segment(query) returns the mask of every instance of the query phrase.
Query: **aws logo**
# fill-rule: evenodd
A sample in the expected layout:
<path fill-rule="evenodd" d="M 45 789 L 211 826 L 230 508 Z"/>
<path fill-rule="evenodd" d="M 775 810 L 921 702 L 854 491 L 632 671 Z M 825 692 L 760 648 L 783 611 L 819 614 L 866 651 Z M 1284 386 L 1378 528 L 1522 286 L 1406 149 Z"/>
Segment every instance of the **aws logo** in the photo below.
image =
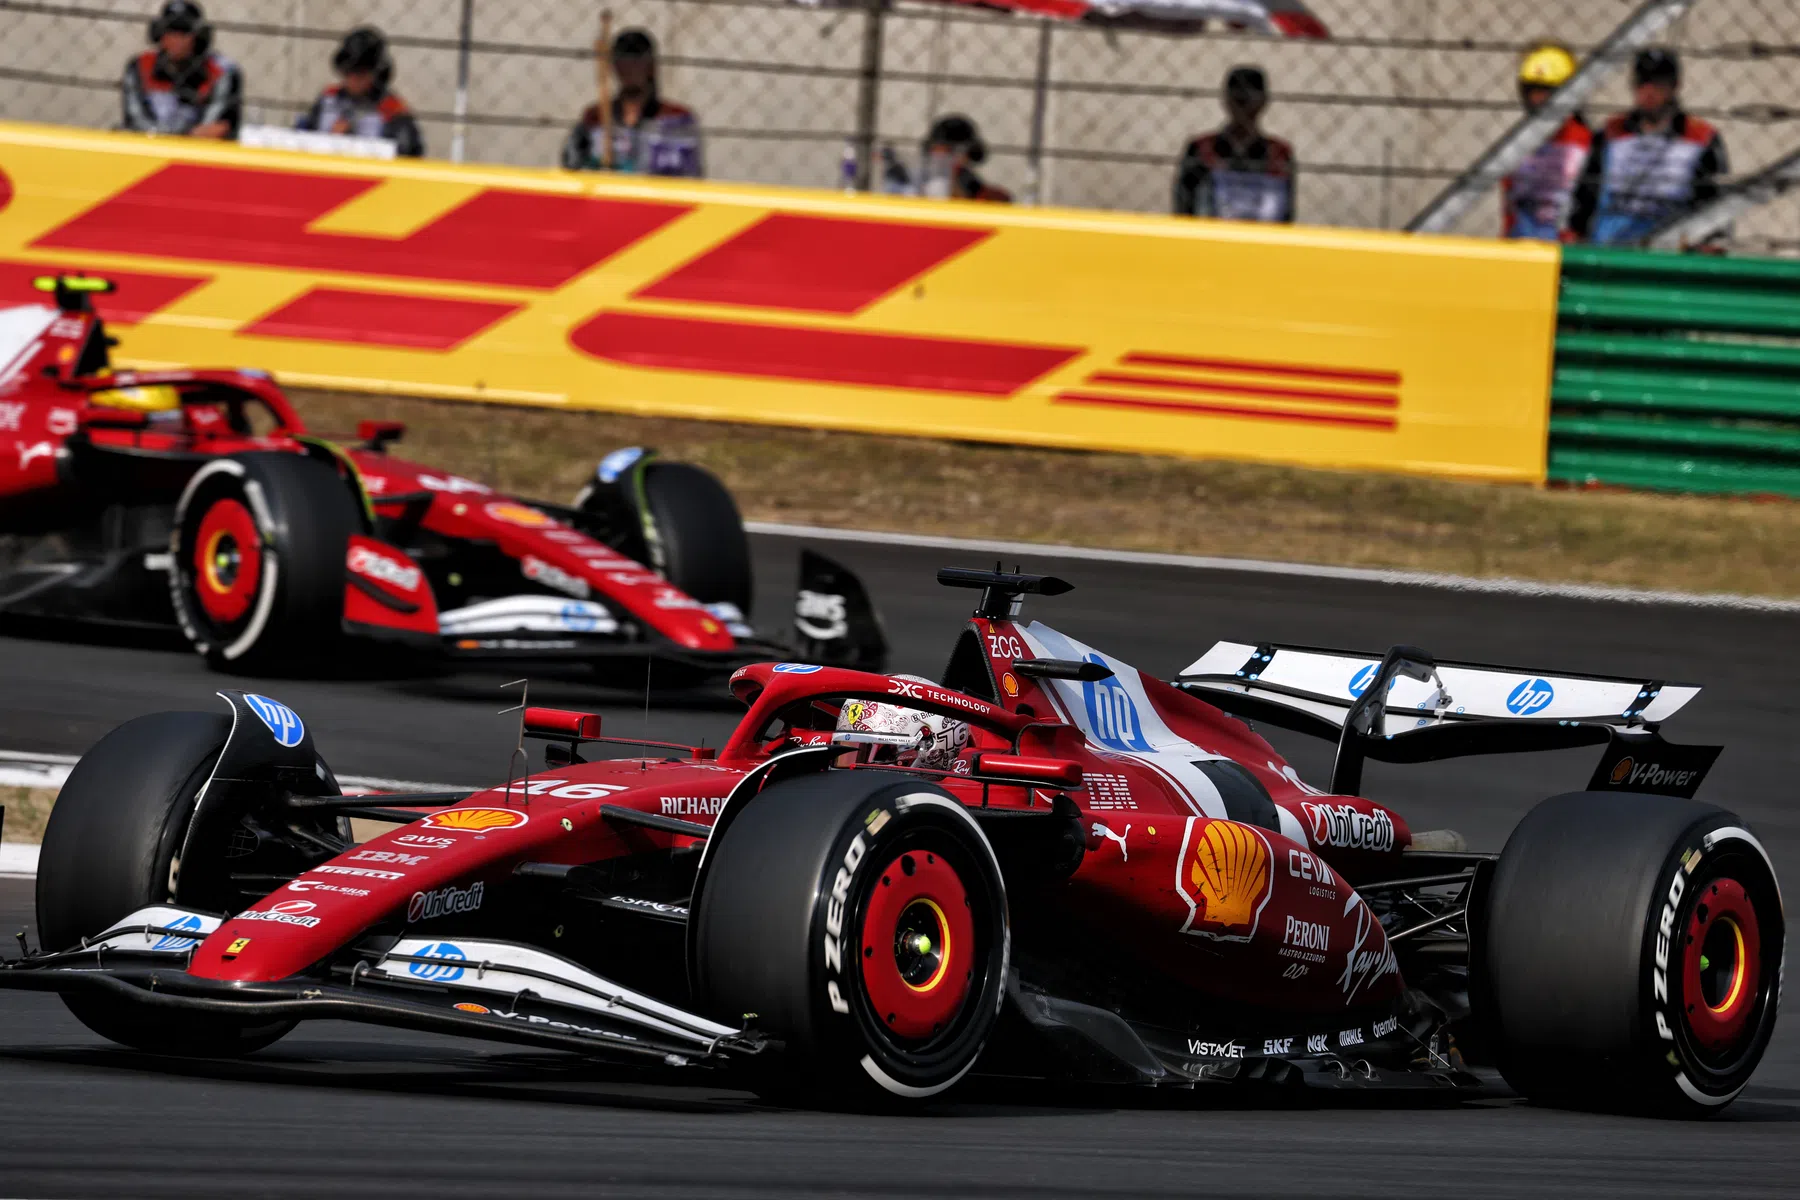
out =
<path fill-rule="evenodd" d="M 348 204 L 395 221 L 409 192 L 397 191 L 388 212 L 381 178 L 172 162 L 40 236 L 32 250 L 164 258 L 288 272 L 307 278 L 308 287 L 237 330 L 242 335 L 451 351 L 623 252 L 663 232 L 699 206 L 689 203 L 487 188 L 401 236 L 337 231 L 330 219 Z M 567 337 L 584 356 L 632 367 L 1007 397 L 1083 352 L 1083 348 L 900 334 L 793 322 L 797 318 L 850 318 L 994 236 L 991 228 L 773 212 L 632 291 L 627 302 L 578 319 Z M 384 291 L 311 282 L 319 272 L 382 278 Z M 457 295 L 390 290 L 394 280 L 457 285 Z M 204 280 L 170 276 L 166 304 Z M 671 313 L 669 304 L 706 306 L 706 315 Z M 470 298 L 470 286 L 493 294 Z"/>

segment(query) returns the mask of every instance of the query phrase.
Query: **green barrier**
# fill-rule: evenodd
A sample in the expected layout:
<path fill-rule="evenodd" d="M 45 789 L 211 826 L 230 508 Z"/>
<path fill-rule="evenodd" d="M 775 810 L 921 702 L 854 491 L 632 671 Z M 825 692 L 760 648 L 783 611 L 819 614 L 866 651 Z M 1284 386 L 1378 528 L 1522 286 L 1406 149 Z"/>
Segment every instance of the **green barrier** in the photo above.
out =
<path fill-rule="evenodd" d="M 1563 253 L 1547 471 L 1553 481 L 1678 491 L 1800 496 L 1800 262 L 1672 254 L 1628 249 L 1573 247 Z"/>

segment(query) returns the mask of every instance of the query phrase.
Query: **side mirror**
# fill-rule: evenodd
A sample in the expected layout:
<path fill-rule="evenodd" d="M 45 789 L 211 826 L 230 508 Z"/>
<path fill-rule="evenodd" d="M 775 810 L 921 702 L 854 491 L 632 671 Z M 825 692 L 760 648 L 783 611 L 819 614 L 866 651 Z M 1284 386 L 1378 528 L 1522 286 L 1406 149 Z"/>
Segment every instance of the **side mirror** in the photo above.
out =
<path fill-rule="evenodd" d="M 403 437 L 406 427 L 402 421 L 362 420 L 357 424 L 357 436 L 364 449 L 377 453 L 384 453 L 388 444 L 399 440 Z"/>

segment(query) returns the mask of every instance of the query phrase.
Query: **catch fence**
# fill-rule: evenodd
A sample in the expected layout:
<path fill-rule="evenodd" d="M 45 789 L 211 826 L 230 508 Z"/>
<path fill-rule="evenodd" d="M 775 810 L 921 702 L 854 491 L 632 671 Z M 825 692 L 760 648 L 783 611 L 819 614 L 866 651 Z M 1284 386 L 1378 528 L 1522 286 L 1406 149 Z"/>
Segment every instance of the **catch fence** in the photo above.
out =
<path fill-rule="evenodd" d="M 1546 37 L 1586 52 L 1632 14 L 1636 0 L 1579 0 L 1552 7 L 1535 0 L 1317 0 L 1312 6 L 1333 35 L 1325 41 L 1283 39 L 1215 27 L 1191 36 L 1108 29 L 908 0 L 883 8 L 811 7 L 779 0 L 610 0 L 614 28 L 645 26 L 661 43 L 663 92 L 697 110 L 706 131 L 707 172 L 712 178 L 810 186 L 841 186 L 846 145 L 891 145 L 902 160 L 916 160 L 920 138 L 936 115 L 959 110 L 975 118 L 992 149 L 985 173 L 1025 201 L 1106 209 L 1165 211 L 1183 142 L 1220 123 L 1219 84 L 1229 67 L 1249 62 L 1266 69 L 1274 97 L 1264 125 L 1294 145 L 1299 163 L 1298 216 L 1310 224 L 1399 228 L 1518 119 L 1514 69 L 1522 49 Z M 327 81 L 334 43 L 352 25 L 371 21 L 389 32 L 399 65 L 397 87 L 421 114 L 430 155 L 518 165 L 553 165 L 567 128 L 594 96 L 599 5 L 562 0 L 209 0 L 219 48 L 244 66 L 252 122 L 287 125 Z M 1735 174 L 1748 174 L 1800 147 L 1800 101 L 1789 107 L 1789 78 L 1800 55 L 1800 0 L 1698 0 L 1664 40 L 1683 51 L 1689 109 L 1721 126 Z M 108 128 L 118 122 L 117 74 L 142 45 L 151 0 L 0 1 L 0 118 Z M 1784 196 L 1737 221 L 1732 248 L 1747 253 L 1800 253 L 1800 199 Z M 1625 79 L 1604 83 L 1588 115 L 1596 121 L 1629 103 Z M 1461 232 L 1488 234 L 1498 226 L 1498 203 L 1488 199 L 1460 221 Z"/>

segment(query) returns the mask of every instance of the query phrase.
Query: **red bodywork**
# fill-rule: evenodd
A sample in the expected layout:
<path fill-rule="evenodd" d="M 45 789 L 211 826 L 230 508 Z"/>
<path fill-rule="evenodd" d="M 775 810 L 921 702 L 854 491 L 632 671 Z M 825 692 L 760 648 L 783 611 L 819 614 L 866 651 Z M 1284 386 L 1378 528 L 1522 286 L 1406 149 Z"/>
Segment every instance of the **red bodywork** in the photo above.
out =
<path fill-rule="evenodd" d="M 0 330 L 0 355 L 16 340 L 23 348 L 0 366 L 0 510 L 49 509 L 51 499 L 81 490 L 68 476 L 69 446 L 73 439 L 120 452 L 135 475 L 106 482 L 116 492 L 167 495 L 209 459 L 253 451 L 306 452 L 307 429 L 278 385 L 264 373 L 244 370 L 112 371 L 104 367 L 104 330 L 95 314 L 42 308 L 0 309 L 0 320 L 19 323 Z M 422 503 L 418 529 L 449 539 L 487 543 L 520 564 L 521 592 L 537 581 L 572 599 L 591 597 L 685 651 L 729 652 L 741 645 L 724 623 L 648 567 L 527 503 L 494 492 L 482 484 L 389 455 L 380 448 L 333 449 L 353 468 L 372 513 L 393 516 Z M 364 535 L 353 540 L 346 565 L 345 622 L 353 632 L 439 636 L 437 604 L 422 573 L 401 549 Z"/>
<path fill-rule="evenodd" d="M 1325 1014 L 1390 1005 L 1404 987 L 1380 924 L 1348 882 L 1394 866 L 1412 837 L 1401 817 L 1363 798 L 1323 795 L 1305 785 L 1267 742 L 1236 718 L 1111 659 L 1116 676 L 1094 685 L 1029 678 L 1015 664 L 1075 651 L 1091 662 L 1104 657 L 1042 626 L 977 617 L 962 638 L 982 646 L 997 701 L 906 678 L 798 664 L 756 664 L 732 675 L 732 690 L 750 709 L 717 755 L 696 748 L 684 759 L 611 760 L 571 765 L 485 792 L 357 847 L 307 872 L 212 933 L 193 956 L 194 975 L 230 981 L 274 981 L 300 972 L 379 925 L 402 921 L 423 894 L 479 881 L 496 888 L 523 862 L 585 864 L 694 841 L 680 834 L 607 819 L 601 806 L 615 806 L 711 826 L 737 783 L 774 754 L 829 740 L 842 704 L 858 699 L 895 703 L 968 721 L 973 735 L 955 770 L 932 777 L 970 807 L 1044 808 L 1066 787 L 1088 839 L 1079 868 L 1044 896 L 1014 902 L 1014 922 L 1052 920 L 1121 948 L 1200 996 L 1298 1013 Z M 1225 817 L 1190 758 L 1250 773 L 1277 810 L 1262 826 Z M 1155 748 L 1117 750 L 1106 743 L 1147 737 L 1155 724 Z M 982 781 L 1001 774 L 1047 781 L 1045 786 Z M 282 922 L 299 902 L 316 924 Z M 564 714 L 561 732 L 582 735 L 589 727 Z"/>

